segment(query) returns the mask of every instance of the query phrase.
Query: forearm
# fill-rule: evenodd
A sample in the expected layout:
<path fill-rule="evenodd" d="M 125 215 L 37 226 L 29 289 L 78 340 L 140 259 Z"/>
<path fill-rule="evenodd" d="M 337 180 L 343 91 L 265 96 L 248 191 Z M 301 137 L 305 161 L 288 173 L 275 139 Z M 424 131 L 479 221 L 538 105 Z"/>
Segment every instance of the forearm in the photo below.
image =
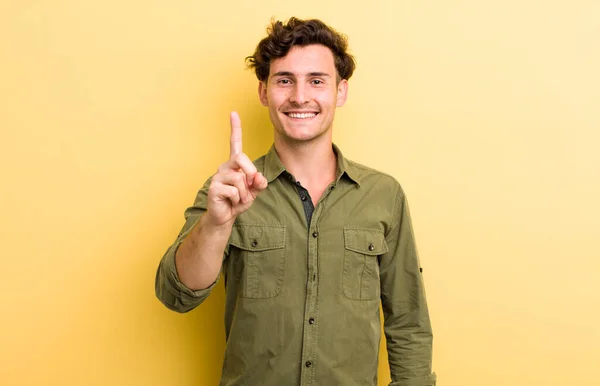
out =
<path fill-rule="evenodd" d="M 203 302 L 208 296 L 218 281 L 233 225 L 237 216 L 249 209 L 257 195 L 269 186 L 267 180 L 256 168 L 246 155 L 241 152 L 241 129 L 238 114 L 232 114 L 232 131 L 231 156 L 229 160 L 220 166 L 217 173 L 207 180 L 197 196 L 193 206 L 187 209 L 185 214 L 186 222 L 179 236 L 163 256 L 159 265 L 155 280 L 155 290 L 157 298 L 168 308 L 177 312 L 188 312 Z"/>
<path fill-rule="evenodd" d="M 396 195 L 395 218 L 386 239 L 390 252 L 382 257 L 380 267 L 382 290 L 382 306 L 385 319 L 384 326 L 387 343 L 388 357 L 393 386 L 434 386 L 437 378 L 432 371 L 432 332 L 421 266 L 418 255 L 407 202 L 402 190 Z"/>
<path fill-rule="evenodd" d="M 206 289 L 214 283 L 220 273 L 225 249 L 232 230 L 232 223 L 221 226 L 212 225 L 206 212 L 200 219 L 197 224 L 183 241 L 176 252 L 175 261 L 177 273 L 182 284 L 192 290 L 199 290 Z"/>
<path fill-rule="evenodd" d="M 436 378 L 431 368 L 432 360 L 432 332 L 428 313 L 425 305 L 425 308 L 391 312 L 387 313 L 385 324 L 385 331 L 390 369 L 393 381 L 391 385 L 396 386 L 430 386 L 435 385 Z"/>

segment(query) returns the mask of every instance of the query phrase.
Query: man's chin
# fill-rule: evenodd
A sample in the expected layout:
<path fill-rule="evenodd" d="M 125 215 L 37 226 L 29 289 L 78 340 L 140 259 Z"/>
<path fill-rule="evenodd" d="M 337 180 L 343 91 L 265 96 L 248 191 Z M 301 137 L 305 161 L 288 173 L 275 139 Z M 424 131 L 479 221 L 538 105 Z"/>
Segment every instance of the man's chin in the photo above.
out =
<path fill-rule="evenodd" d="M 283 133 L 279 133 L 281 138 L 285 141 L 292 143 L 304 143 L 313 141 L 323 136 L 326 132 L 305 131 L 301 131 L 295 130 L 288 128 L 284 128 Z"/>

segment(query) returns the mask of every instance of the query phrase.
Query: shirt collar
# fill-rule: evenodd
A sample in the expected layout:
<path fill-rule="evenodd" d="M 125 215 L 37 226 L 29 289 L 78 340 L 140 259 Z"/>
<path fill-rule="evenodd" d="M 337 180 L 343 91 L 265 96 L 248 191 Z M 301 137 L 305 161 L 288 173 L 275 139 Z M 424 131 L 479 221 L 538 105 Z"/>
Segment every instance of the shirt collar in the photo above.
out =
<path fill-rule="evenodd" d="M 346 159 L 338 147 L 332 143 L 332 147 L 337 159 L 336 176 L 336 183 L 344 174 L 353 182 L 360 186 L 359 172 L 352 162 Z M 286 172 L 286 168 L 281 161 L 273 144 L 267 154 L 266 154 L 263 174 L 267 180 L 268 184 L 277 178 L 284 172 Z"/>

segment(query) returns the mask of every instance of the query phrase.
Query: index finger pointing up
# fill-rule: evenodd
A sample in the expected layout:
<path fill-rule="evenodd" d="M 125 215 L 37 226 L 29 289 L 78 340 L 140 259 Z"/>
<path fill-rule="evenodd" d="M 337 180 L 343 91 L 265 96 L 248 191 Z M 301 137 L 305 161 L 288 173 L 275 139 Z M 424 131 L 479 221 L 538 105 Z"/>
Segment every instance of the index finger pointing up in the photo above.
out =
<path fill-rule="evenodd" d="M 231 132 L 230 145 L 230 156 L 232 157 L 238 155 L 242 153 L 242 134 L 241 121 L 239 116 L 237 112 L 232 112 L 230 115 Z"/>

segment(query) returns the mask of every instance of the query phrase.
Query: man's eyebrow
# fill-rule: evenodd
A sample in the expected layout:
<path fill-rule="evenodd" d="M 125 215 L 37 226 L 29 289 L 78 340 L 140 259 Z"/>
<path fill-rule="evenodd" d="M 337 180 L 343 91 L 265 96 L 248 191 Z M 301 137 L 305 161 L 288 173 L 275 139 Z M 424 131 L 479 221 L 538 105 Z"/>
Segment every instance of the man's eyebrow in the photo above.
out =
<path fill-rule="evenodd" d="M 324 77 L 331 77 L 331 75 L 325 72 L 311 72 L 310 71 L 309 76 Z"/>
<path fill-rule="evenodd" d="M 293 73 L 288 71 L 281 71 L 274 73 L 272 76 L 276 77 L 281 76 L 286 76 L 293 77 L 297 76 Z M 325 72 L 311 72 L 307 74 L 312 77 L 316 76 L 319 77 L 331 77 L 331 75 Z"/>
<path fill-rule="evenodd" d="M 275 73 L 274 72 L 273 76 L 293 76 L 295 75 L 291 72 L 287 71 L 280 71 Z"/>

